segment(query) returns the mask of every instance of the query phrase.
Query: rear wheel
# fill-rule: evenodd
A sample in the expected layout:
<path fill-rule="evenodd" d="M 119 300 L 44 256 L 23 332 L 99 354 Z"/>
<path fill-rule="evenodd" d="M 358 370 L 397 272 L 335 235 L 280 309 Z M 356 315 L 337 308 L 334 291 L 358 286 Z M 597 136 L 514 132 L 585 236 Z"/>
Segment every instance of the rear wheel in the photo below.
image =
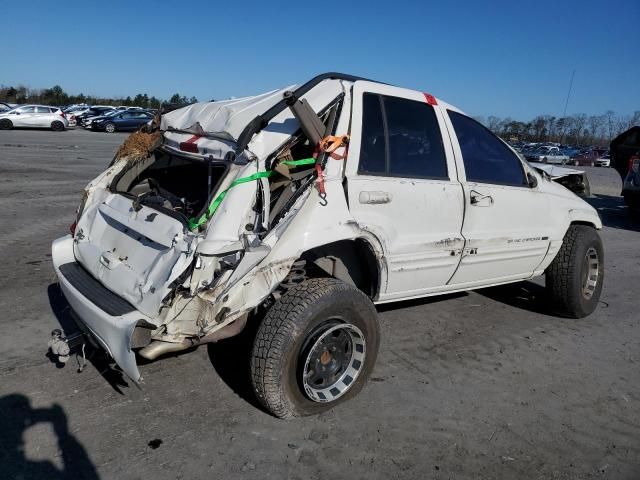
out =
<path fill-rule="evenodd" d="M 54 131 L 63 131 L 65 127 L 64 128 L 64 124 L 60 121 L 56 121 L 58 120 L 51 122 L 51 129 Z"/>
<path fill-rule="evenodd" d="M 558 312 L 563 315 L 574 318 L 582 318 L 592 313 L 597 306 L 601 293 L 604 277 L 604 255 L 602 243 L 597 231 L 593 227 L 582 225 L 571 225 L 565 235 L 560 251 L 546 271 L 546 288 Z"/>
<path fill-rule="evenodd" d="M 0 120 L 0 130 L 5 130 L 12 129 L 13 127 L 11 120 L 7 119 L 4 119 Z"/>
<path fill-rule="evenodd" d="M 377 356 L 379 341 L 379 330 L 376 311 L 371 301 L 361 291 L 334 278 L 318 278 L 305 281 L 288 289 L 275 303 L 267 313 L 258 329 L 254 342 L 251 365 L 252 382 L 257 398 L 274 415 L 281 418 L 299 417 L 321 413 L 354 396 L 361 390 L 372 371 Z"/>
<path fill-rule="evenodd" d="M 116 130 L 116 128 L 114 124 L 112 123 L 107 123 L 105 126 L 105 131 L 108 133 L 114 133 Z"/>

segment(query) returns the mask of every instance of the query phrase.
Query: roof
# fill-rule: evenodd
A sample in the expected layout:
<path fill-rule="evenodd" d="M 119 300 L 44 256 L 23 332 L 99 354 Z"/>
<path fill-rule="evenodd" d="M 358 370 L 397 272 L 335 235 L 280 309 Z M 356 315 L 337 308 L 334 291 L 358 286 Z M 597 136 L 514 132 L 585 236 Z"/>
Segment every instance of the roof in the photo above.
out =
<path fill-rule="evenodd" d="M 165 146 L 178 150 L 181 142 L 197 142 L 199 155 L 212 155 L 216 158 L 224 158 L 229 151 L 241 152 L 252 142 L 251 151 L 258 156 L 271 151 L 286 140 L 300 128 L 298 122 L 288 108 L 283 96 L 284 92 L 292 89 L 298 97 L 306 99 L 316 112 L 320 112 L 344 91 L 343 83 L 366 79 L 342 74 L 330 73 L 318 76 L 301 86 L 293 85 L 254 96 L 215 102 L 201 102 L 168 113 L 162 116 L 160 128 L 165 132 Z"/>

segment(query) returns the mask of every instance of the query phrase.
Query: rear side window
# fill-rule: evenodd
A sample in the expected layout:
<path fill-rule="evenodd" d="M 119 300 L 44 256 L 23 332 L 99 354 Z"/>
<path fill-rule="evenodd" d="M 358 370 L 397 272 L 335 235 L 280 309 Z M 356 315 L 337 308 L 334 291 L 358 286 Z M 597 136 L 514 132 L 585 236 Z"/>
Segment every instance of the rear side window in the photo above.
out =
<path fill-rule="evenodd" d="M 454 129 L 460 145 L 466 174 L 467 181 L 485 183 L 519 186 L 527 185 L 522 165 L 519 159 L 504 143 L 481 124 L 470 118 L 456 112 L 448 111 Z"/>
<path fill-rule="evenodd" d="M 36 113 L 51 113 L 51 109 L 48 107 L 36 107 Z"/>
<path fill-rule="evenodd" d="M 414 178 L 434 178 L 439 179 L 448 178 L 445 154 L 440 131 L 433 107 L 425 103 L 402 98 L 365 93 L 363 97 L 363 122 L 359 173 Z"/>

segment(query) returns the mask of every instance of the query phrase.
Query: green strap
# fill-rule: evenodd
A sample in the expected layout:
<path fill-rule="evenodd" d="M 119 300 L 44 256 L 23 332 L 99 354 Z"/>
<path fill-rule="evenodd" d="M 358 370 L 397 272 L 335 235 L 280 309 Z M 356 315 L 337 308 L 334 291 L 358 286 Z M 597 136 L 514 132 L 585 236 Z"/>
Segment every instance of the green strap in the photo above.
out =
<path fill-rule="evenodd" d="M 198 219 L 192 218 L 188 221 L 189 228 L 193 230 L 205 224 L 208 220 L 216 211 L 230 189 L 238 185 L 262 178 L 267 178 L 272 175 L 273 171 L 262 171 L 249 176 L 240 178 L 232 182 L 229 187 L 220 193 L 211 203 L 204 214 Z"/>
<path fill-rule="evenodd" d="M 305 159 L 297 160 L 285 161 L 279 162 L 282 164 L 290 166 L 297 166 L 304 165 L 315 164 L 316 160 L 317 159 L 311 158 L 307 158 Z"/>
<path fill-rule="evenodd" d="M 269 178 L 273 173 L 273 171 L 264 171 L 262 172 L 258 172 L 249 176 L 240 178 L 232 182 L 229 187 L 220 193 L 211 203 L 205 212 L 198 219 L 194 218 L 189 219 L 188 225 L 191 230 L 194 230 L 206 223 L 214 214 L 230 189 L 238 185 L 263 178 Z M 280 163 L 290 166 L 308 165 L 316 162 L 316 160 L 312 158 L 306 158 L 306 159 L 286 161 Z"/>

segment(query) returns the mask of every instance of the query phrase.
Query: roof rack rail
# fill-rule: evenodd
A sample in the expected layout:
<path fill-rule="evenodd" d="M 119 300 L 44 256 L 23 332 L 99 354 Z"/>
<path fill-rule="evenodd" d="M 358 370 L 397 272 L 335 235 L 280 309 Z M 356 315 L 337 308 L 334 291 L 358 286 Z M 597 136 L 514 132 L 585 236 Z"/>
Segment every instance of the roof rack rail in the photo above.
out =
<path fill-rule="evenodd" d="M 241 153 L 247 146 L 254 134 L 266 127 L 269 122 L 277 115 L 288 107 L 286 100 L 284 98 L 262 114 L 257 116 L 251 121 L 247 125 L 240 134 L 238 138 L 236 153 Z M 375 81 L 366 78 L 352 75 L 335 72 L 328 72 L 316 76 L 293 91 L 294 95 L 298 98 L 302 96 L 323 81 L 328 79 L 337 80 L 343 80 L 353 82 L 360 80 L 369 81 Z"/>

